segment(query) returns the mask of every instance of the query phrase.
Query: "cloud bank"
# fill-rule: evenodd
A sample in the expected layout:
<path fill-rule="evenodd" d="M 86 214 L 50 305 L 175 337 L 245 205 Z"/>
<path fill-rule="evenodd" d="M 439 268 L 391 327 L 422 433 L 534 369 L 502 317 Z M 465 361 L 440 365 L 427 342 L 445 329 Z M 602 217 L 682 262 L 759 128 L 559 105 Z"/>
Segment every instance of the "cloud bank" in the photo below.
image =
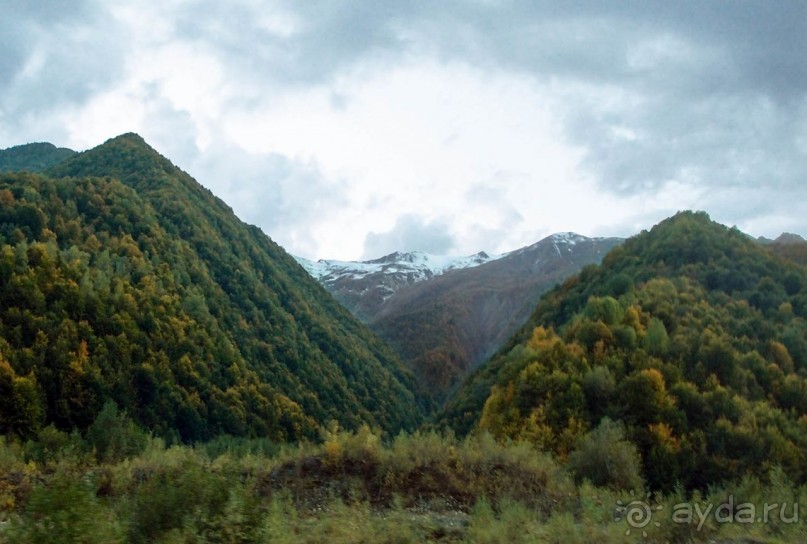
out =
<path fill-rule="evenodd" d="M 785 230 L 807 235 L 807 65 L 806 4 L 737 1 L 634 2 L 450 1 L 429 3 L 241 0 L 225 3 L 206 0 L 35 2 L 13 0 L 0 4 L 0 19 L 12 22 L 0 36 L 0 148 L 37 140 L 84 150 L 125 131 L 135 131 L 231 205 L 243 220 L 256 224 L 293 253 L 312 258 L 376 257 L 385 252 L 415 249 L 462 254 L 516 249 L 555 231 L 572 230 L 591 235 L 629 235 L 682 208 L 704 209 L 718 220 L 758 235 L 774 236 Z"/>

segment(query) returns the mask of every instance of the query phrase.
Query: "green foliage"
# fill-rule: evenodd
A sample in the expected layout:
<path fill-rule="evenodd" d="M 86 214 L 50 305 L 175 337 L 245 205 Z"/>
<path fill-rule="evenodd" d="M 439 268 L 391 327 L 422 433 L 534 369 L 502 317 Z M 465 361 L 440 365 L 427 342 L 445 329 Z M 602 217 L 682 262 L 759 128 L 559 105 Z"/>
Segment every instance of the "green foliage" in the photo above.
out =
<path fill-rule="evenodd" d="M 578 483 L 587 480 L 599 487 L 606 487 L 618 490 L 640 491 L 643 487 L 639 455 L 634 445 L 626 440 L 624 428 L 619 424 L 605 417 L 596 429 L 581 438 L 577 449 L 569 455 L 569 467 Z"/>
<path fill-rule="evenodd" d="M 83 460 L 88 446 L 76 431 L 69 434 L 57 429 L 51 424 L 41 429 L 35 439 L 27 441 L 24 449 L 26 458 L 40 465 L 58 465 L 60 461 L 78 462 Z"/>
<path fill-rule="evenodd" d="M 30 436 L 38 430 L 42 422 L 43 416 L 43 409 L 35 376 L 31 373 L 27 376 L 19 376 L 4 358 L 0 351 L 0 433 L 6 433 L 15 432 L 23 436 Z"/>
<path fill-rule="evenodd" d="M 357 428 L 366 423 L 389 432 L 414 427 L 422 415 L 410 379 L 390 350 L 328 295 L 295 261 L 258 229 L 241 223 L 227 206 L 134 135 L 126 135 L 60 163 L 45 177 L 28 173 L 0 175 L 0 432 L 32 437 L 46 423 L 64 431 L 89 429 L 107 402 L 112 401 L 141 427 L 159 435 L 187 442 L 207 440 L 220 435 L 263 437 L 275 442 L 316 438 L 320 424 L 335 419 L 345 428 Z"/>
<path fill-rule="evenodd" d="M 667 354 L 669 347 L 669 339 L 667 331 L 663 322 L 655 316 L 649 321 L 644 339 L 644 349 L 651 355 L 658 357 L 662 357 Z"/>
<path fill-rule="evenodd" d="M 107 401 L 96 419 L 87 431 L 87 441 L 94 450 L 98 461 L 114 462 L 137 455 L 145 449 L 147 442 L 147 435 L 140 429 L 124 413 L 119 413 L 116 405 L 112 401 Z"/>
<path fill-rule="evenodd" d="M 645 526 L 649 542 L 803 542 L 805 525 L 778 518 L 778 508 L 765 524 L 716 523 L 712 514 L 704 524 L 675 522 L 671 517 L 676 504 L 697 504 L 703 512 L 710 505 L 754 503 L 761 509 L 765 503 L 787 504 L 787 516 L 804 507 L 807 489 L 794 483 L 782 468 L 774 467 L 761 477 L 750 477 L 701 493 L 646 496 L 592 485 L 588 480 L 575 487 L 564 470 L 548 456 L 523 443 L 501 444 L 484 435 L 463 439 L 432 433 L 401 434 L 390 443 L 368 429 L 343 433 L 332 427 L 323 445 L 288 447 L 276 455 L 255 454 L 236 458 L 227 453 L 210 457 L 208 445 L 166 447 L 153 439 L 140 455 L 113 463 L 63 458 L 46 468 L 25 460 L 17 443 L 0 440 L 0 497 L 4 501 L 0 523 L 0 543 L 62 542 L 89 543 L 348 543 L 501 542 L 548 543 L 625 542 L 627 529 L 636 529 L 614 515 L 616 507 L 646 499 L 654 522 Z M 599 443 L 599 452 L 619 464 L 615 452 L 631 449 L 618 424 L 606 421 L 581 441 L 580 456 L 598 462 L 592 444 Z M 239 439 L 229 438 L 231 449 L 240 451 Z M 46 444 L 34 444 L 32 449 L 45 450 Z M 49 430 L 41 440 L 54 441 Z"/>
<path fill-rule="evenodd" d="M 804 431 L 807 418 L 807 313 L 802 312 L 801 285 L 807 285 L 807 269 L 784 261 L 739 232 L 712 223 L 704 213 L 682 213 L 625 242 L 606 257 L 601 267 L 590 267 L 543 297 L 528 325 L 503 350 L 471 376 L 447 406 L 442 423 L 463 433 L 482 428 L 501 440 L 526 440 L 565 459 L 570 439 L 598 426 L 603 416 L 624 425 L 626 438 L 641 456 L 642 476 L 651 490 L 705 489 L 720 482 L 765 474 L 777 465 L 797 484 L 807 481 L 807 435 Z"/>
<path fill-rule="evenodd" d="M 600 321 L 609 326 L 617 323 L 622 319 L 623 311 L 618 301 L 609 295 L 605 297 L 592 297 L 588 302 L 586 309 L 586 316 L 594 322 Z"/>
<path fill-rule="evenodd" d="M 43 542 L 58 544 L 85 544 L 122 542 L 123 531 L 112 510 L 95 496 L 94 489 L 76 477 L 68 474 L 60 474 L 44 486 L 39 486 L 34 489 L 20 517 L 15 519 L 7 534 L 9 542 L 37 544 Z"/>
<path fill-rule="evenodd" d="M 5 150 L 0 150 L 0 172 L 16 172 L 21 171 L 40 172 L 69 158 L 76 153 L 72 150 L 64 148 L 58 148 L 48 143 L 32 143 L 13 147 Z"/>
<path fill-rule="evenodd" d="M 589 408 L 592 413 L 602 412 L 607 405 L 611 402 L 616 391 L 616 383 L 612 371 L 606 366 L 597 366 L 585 374 L 583 378 L 583 389 L 585 393 Z"/>
<path fill-rule="evenodd" d="M 216 518 L 224 514 L 231 497 L 239 493 L 239 487 L 233 482 L 228 482 L 222 474 L 209 471 L 198 459 L 191 457 L 178 466 L 158 471 L 137 487 L 133 501 L 129 537 L 131 542 L 144 544 L 157 541 L 162 535 L 181 529 L 188 523 L 207 526 Z"/>

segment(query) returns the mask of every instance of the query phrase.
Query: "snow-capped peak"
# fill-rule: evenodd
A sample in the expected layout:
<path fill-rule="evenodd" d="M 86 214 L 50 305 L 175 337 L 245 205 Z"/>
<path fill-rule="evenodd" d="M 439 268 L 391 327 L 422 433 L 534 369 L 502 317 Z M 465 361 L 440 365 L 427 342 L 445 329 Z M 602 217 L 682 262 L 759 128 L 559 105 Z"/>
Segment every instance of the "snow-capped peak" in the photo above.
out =
<path fill-rule="evenodd" d="M 562 233 L 557 233 L 550 236 L 549 239 L 556 243 L 562 243 L 570 245 L 576 245 L 578 242 L 587 240 L 587 238 L 576 233 L 572 232 L 560 232 Z"/>
<path fill-rule="evenodd" d="M 313 277 L 320 281 L 332 282 L 344 277 L 352 279 L 360 279 L 375 273 L 396 273 L 410 275 L 413 281 L 418 281 L 440 275 L 450 270 L 474 267 L 499 258 L 499 255 L 491 256 L 483 251 L 473 255 L 460 257 L 435 255 L 421 251 L 395 252 L 380 258 L 364 261 L 345 261 L 321 259 L 316 262 L 299 257 L 294 257 Z"/>

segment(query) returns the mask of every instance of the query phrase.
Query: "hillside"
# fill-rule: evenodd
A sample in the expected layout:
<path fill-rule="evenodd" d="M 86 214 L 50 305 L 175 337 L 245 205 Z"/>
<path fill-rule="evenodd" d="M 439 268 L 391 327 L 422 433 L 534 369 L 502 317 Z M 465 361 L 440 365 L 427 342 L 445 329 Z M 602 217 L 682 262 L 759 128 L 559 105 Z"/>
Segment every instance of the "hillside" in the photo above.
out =
<path fill-rule="evenodd" d="M 0 150 L 0 172 L 18 172 L 22 171 L 35 172 L 41 172 L 75 155 L 75 151 L 65 148 L 59 148 L 49 143 L 31 143 Z"/>
<path fill-rule="evenodd" d="M 431 280 L 417 283 L 399 291 L 389 299 L 370 323 L 371 328 L 392 345 L 426 390 L 438 401 L 444 400 L 449 392 L 474 368 L 491 355 L 526 321 L 542 294 L 556 284 L 589 264 L 598 263 L 610 249 L 622 241 L 615 238 L 587 238 L 569 232 L 548 237 L 535 244 L 507 254 L 497 259 L 472 268 L 453 270 Z"/>
<path fill-rule="evenodd" d="M 480 367 L 465 383 L 446 408 L 442 422 L 462 433 L 478 428 L 500 438 L 525 439 L 565 459 L 583 436 L 600 436 L 617 421 L 642 457 L 644 478 L 652 489 L 697 488 L 750 475 L 763 477 L 772 467 L 780 467 L 795 483 L 807 480 L 807 270 L 781 259 L 739 231 L 713 223 L 705 213 L 680 213 L 612 250 L 600 267 L 592 266 L 546 294 L 528 322 L 493 358 Z"/>
<path fill-rule="evenodd" d="M 286 252 L 255 227 L 242 223 L 225 204 L 148 146 L 139 136 L 129 133 L 69 159 L 43 174 L 0 174 L 0 243 L 0 433 L 30 434 L 49 422 L 63 429 L 87 429 L 107 400 L 112 400 L 148 430 L 187 441 L 202 440 L 224 433 L 290 440 L 313 435 L 332 419 L 348 429 L 365 423 L 392 433 L 415 425 L 421 417 L 409 376 L 391 351 L 319 286 Z"/>

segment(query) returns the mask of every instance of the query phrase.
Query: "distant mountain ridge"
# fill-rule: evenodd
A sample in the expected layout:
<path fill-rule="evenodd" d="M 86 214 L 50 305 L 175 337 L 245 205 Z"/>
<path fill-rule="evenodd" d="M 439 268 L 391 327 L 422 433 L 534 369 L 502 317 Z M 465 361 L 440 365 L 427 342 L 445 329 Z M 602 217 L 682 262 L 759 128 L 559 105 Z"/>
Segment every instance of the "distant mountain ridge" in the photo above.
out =
<path fill-rule="evenodd" d="M 0 172 L 17 172 L 21 171 L 36 172 L 41 172 L 75 155 L 76 151 L 66 148 L 59 148 L 50 143 L 42 142 L 16 146 L 0 151 Z"/>
<path fill-rule="evenodd" d="M 439 257 L 417 252 L 397 252 L 377 260 L 365 262 L 320 261 L 303 263 L 304 267 L 348 308 L 395 348 L 421 385 L 439 403 L 467 373 L 496 350 L 527 318 L 543 292 L 589 264 L 598 263 L 609 250 L 622 242 L 617 238 L 589 238 L 573 233 L 565 232 L 552 235 L 534 244 L 505 254 L 492 256 L 483 252 L 467 257 Z"/>
<path fill-rule="evenodd" d="M 771 239 L 764 237 L 760 237 L 756 239 L 759 242 L 764 245 L 775 244 L 783 245 L 796 244 L 802 244 L 807 242 L 803 237 L 797 234 L 786 232 L 784 232 L 775 239 Z"/>
<path fill-rule="evenodd" d="M 774 240 L 768 240 L 765 244 L 766 249 L 792 262 L 794 262 L 803 266 L 807 266 L 807 240 L 798 234 L 784 233 Z"/>
<path fill-rule="evenodd" d="M 503 255 L 491 257 L 484 251 L 465 257 L 458 257 L 440 256 L 421 251 L 401 252 L 397 251 L 375 259 L 363 261 L 346 261 L 322 259 L 315 262 L 299 257 L 295 257 L 312 276 L 322 281 L 348 274 L 352 275 L 356 279 L 378 272 L 389 273 L 403 271 L 410 271 L 414 273 L 413 280 L 417 281 L 435 276 L 454 269 L 473 267 L 498 258 Z"/>

